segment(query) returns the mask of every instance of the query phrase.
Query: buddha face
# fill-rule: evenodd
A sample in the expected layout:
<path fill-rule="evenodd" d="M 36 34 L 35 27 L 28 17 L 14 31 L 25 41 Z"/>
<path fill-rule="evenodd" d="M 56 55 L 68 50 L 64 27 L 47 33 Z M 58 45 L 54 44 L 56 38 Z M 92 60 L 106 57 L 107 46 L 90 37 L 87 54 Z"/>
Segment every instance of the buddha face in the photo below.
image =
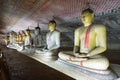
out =
<path fill-rule="evenodd" d="M 26 36 L 29 36 L 30 35 L 30 31 L 26 30 L 25 32 Z"/>
<path fill-rule="evenodd" d="M 85 12 L 81 15 L 81 19 L 83 24 L 88 24 L 92 23 L 94 16 L 94 14 L 87 11 Z"/>
<path fill-rule="evenodd" d="M 40 31 L 39 29 L 35 29 L 35 35 L 37 35 L 41 32 Z"/>
<path fill-rule="evenodd" d="M 49 23 L 48 27 L 49 25 L 49 30 L 52 31 L 54 31 L 56 27 L 55 28 L 55 23 Z"/>

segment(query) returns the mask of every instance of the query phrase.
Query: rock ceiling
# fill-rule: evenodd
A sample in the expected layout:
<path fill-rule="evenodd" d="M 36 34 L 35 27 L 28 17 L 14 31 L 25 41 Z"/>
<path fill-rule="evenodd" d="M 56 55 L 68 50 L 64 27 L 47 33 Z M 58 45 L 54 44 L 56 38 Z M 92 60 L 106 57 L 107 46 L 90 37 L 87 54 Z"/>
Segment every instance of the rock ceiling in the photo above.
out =
<path fill-rule="evenodd" d="M 12 30 L 17 31 L 27 29 L 29 27 L 30 29 L 34 29 L 37 25 L 39 22 L 39 26 L 43 29 L 41 30 L 46 30 L 47 28 L 47 24 L 49 21 L 49 20 L 53 19 L 53 15 L 54 16 L 57 23 L 58 24 L 60 24 L 68 20 L 71 20 L 78 17 L 79 19 L 81 11 L 86 8 L 86 3 L 89 3 L 91 8 L 94 10 L 95 14 L 97 14 L 101 12 L 104 12 L 110 10 L 115 9 L 120 7 L 120 0 L 0 0 L 0 11 L 1 9 L 0 16 L 0 32 L 4 32 Z"/>

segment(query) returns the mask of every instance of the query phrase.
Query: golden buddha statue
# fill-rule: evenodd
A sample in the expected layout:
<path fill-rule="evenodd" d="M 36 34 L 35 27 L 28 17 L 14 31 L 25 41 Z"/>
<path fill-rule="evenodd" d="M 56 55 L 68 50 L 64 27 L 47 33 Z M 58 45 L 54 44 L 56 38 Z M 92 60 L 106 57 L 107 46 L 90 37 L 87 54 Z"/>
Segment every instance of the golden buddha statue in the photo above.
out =
<path fill-rule="evenodd" d="M 21 43 L 22 41 L 22 36 L 19 32 L 18 37 L 18 43 Z"/>
<path fill-rule="evenodd" d="M 80 27 L 75 30 L 75 33 L 74 38 L 75 36 L 74 43 L 74 51 L 70 54 L 65 54 L 64 52 L 60 52 L 59 54 L 59 58 L 73 64 L 81 66 L 92 69 L 101 70 L 106 70 L 109 66 L 109 61 L 106 57 L 101 54 L 102 53 L 106 50 L 106 27 L 104 25 L 100 24 L 93 24 L 94 15 L 93 10 L 92 11 L 89 7 L 88 9 L 83 10 L 81 16 L 81 20 L 83 24 L 84 25 Z"/>
<path fill-rule="evenodd" d="M 5 35 L 5 37 L 3 39 L 5 43 L 6 47 L 9 43 L 9 36 Z"/>
<path fill-rule="evenodd" d="M 19 43 L 19 38 L 18 33 L 15 38 L 16 43 Z"/>
<path fill-rule="evenodd" d="M 22 31 L 21 36 L 22 37 L 21 40 L 24 45 L 25 38 L 26 34 L 25 36 L 25 31 Z"/>
<path fill-rule="evenodd" d="M 10 42 L 7 46 L 7 47 L 15 49 L 16 48 L 16 44 L 17 40 L 16 42 L 17 37 L 15 36 L 17 36 L 16 32 L 12 31 L 10 33 L 9 40 Z"/>

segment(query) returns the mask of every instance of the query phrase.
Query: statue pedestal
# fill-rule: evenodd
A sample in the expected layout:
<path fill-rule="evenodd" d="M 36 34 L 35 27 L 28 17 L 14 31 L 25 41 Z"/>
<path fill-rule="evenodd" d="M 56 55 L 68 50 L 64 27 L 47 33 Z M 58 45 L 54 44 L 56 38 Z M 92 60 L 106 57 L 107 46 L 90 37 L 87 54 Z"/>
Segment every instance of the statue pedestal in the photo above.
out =
<path fill-rule="evenodd" d="M 30 55 L 29 56 L 34 54 L 35 52 L 35 48 L 28 48 L 24 49 L 20 51 L 18 51 L 26 55 Z"/>
<path fill-rule="evenodd" d="M 36 49 L 35 52 L 37 54 L 38 54 L 42 55 L 46 52 L 42 51 L 42 49 Z"/>
<path fill-rule="evenodd" d="M 96 70 L 83 67 L 81 67 L 77 65 L 72 64 L 60 59 L 58 59 L 58 64 L 65 65 L 70 66 L 68 67 L 72 67 L 77 70 L 78 70 L 84 74 L 85 75 L 91 78 L 93 78 L 93 80 L 97 80 L 95 79 L 100 80 L 113 80 L 117 78 L 117 74 L 113 72 L 110 68 L 107 70 Z"/>
<path fill-rule="evenodd" d="M 43 59 L 43 58 L 40 54 L 32 53 L 32 56 L 31 54 L 27 54 L 23 53 L 26 55 L 44 64 L 55 69 L 56 70 L 57 70 L 63 73 L 64 74 L 65 74 L 77 80 L 117 80 L 119 79 L 114 79 L 112 78 L 117 78 L 117 77 L 114 73 L 115 72 L 119 77 L 120 77 L 120 65 L 114 64 L 113 63 L 110 67 L 113 69 L 111 70 L 107 70 L 106 72 L 102 71 L 100 73 L 88 71 L 89 70 L 84 70 L 84 68 L 79 69 L 79 67 L 76 67 L 70 64 L 58 59 L 59 60 L 54 61 L 48 60 Z M 113 71 L 114 71 L 114 72 L 111 72 Z"/>
<path fill-rule="evenodd" d="M 41 56 L 41 58 L 45 61 L 54 61 L 58 59 L 58 57 L 56 56 L 49 55 L 45 54 L 47 53 L 47 51 L 37 50 L 35 50 L 35 53 L 40 56 Z"/>

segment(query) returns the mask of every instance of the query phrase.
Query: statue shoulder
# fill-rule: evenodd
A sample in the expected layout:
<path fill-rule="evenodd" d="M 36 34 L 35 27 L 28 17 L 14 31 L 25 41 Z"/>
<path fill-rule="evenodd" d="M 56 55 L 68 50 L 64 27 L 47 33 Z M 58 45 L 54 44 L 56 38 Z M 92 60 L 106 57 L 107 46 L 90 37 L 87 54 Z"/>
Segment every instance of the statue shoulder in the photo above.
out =
<path fill-rule="evenodd" d="M 50 33 L 51 32 L 47 32 L 46 35 L 49 35 Z"/>
<path fill-rule="evenodd" d="M 106 26 L 102 24 L 93 24 L 93 27 L 98 28 L 106 28 Z"/>
<path fill-rule="evenodd" d="M 75 32 L 79 32 L 83 30 L 85 28 L 83 27 L 77 27 L 79 28 L 75 29 Z"/>
<path fill-rule="evenodd" d="M 57 34 L 60 34 L 60 31 L 58 30 L 53 31 Z"/>
<path fill-rule="evenodd" d="M 99 29 L 99 31 L 104 30 L 106 30 L 106 26 L 102 24 L 94 24 L 93 26 L 97 32 Z"/>

